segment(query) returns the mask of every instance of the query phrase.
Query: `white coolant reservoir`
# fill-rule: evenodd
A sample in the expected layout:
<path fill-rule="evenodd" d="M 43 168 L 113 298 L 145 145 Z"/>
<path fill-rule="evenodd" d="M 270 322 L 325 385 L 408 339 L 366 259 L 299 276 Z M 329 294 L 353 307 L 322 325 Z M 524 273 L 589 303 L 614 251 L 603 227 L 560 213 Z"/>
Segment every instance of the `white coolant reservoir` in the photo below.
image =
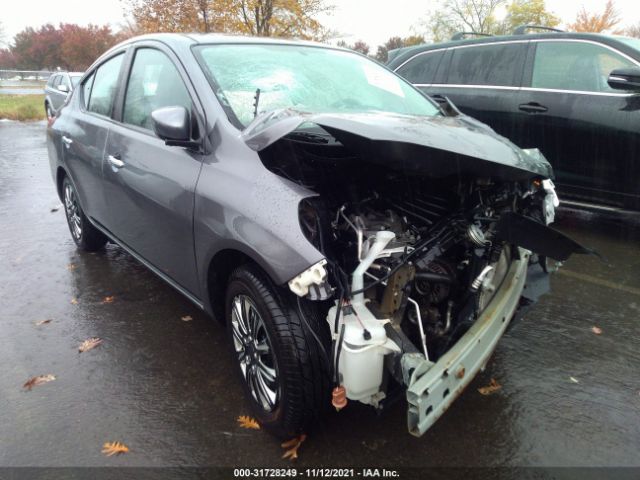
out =
<path fill-rule="evenodd" d="M 380 398 L 379 393 L 383 378 L 384 356 L 392 352 L 400 352 L 398 345 L 387 337 L 384 325 L 390 321 L 377 319 L 364 304 L 359 303 L 344 307 L 340 323 L 344 321 L 345 329 L 338 369 L 348 398 L 352 400 L 357 400 L 363 403 L 376 405 Z M 335 319 L 336 307 L 334 306 L 329 310 L 328 319 L 331 325 Z M 365 329 L 369 332 L 370 336 L 365 337 Z"/>

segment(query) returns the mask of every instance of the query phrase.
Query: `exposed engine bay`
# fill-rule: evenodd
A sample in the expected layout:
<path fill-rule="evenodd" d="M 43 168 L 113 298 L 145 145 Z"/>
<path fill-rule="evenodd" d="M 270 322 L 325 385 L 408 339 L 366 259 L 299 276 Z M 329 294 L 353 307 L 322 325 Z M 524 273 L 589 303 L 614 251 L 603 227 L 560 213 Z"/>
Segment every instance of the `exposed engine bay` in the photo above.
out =
<path fill-rule="evenodd" d="M 271 171 L 316 193 L 299 204 L 300 227 L 307 238 L 326 258 L 291 280 L 288 287 L 298 296 L 325 306 L 326 318 L 332 341 L 331 352 L 327 352 L 335 385 L 333 403 L 336 408 L 344 407 L 347 398 L 382 408 L 391 390 L 409 386 L 416 364 L 406 359 L 418 358 L 426 365 L 435 364 L 466 333 L 494 298 L 514 260 L 527 260 L 531 250 L 562 260 L 581 248 L 562 238 L 556 243 L 546 225 L 552 222 L 558 200 L 550 180 L 538 174 L 529 174 L 523 178 L 505 179 L 504 175 L 478 176 L 476 172 L 434 175 L 409 169 L 397 161 L 385 163 L 385 156 L 368 147 L 354 148 L 358 141 L 346 145 L 324 128 L 296 129 L 261 153 L 262 161 Z M 533 239 L 526 233 L 535 224 L 546 230 Z"/>

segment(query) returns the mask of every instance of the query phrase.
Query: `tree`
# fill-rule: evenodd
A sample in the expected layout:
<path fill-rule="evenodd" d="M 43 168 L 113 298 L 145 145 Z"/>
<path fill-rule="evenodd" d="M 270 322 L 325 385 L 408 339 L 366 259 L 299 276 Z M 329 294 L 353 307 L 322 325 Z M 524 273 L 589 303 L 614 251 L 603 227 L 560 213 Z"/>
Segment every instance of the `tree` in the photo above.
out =
<path fill-rule="evenodd" d="M 115 39 L 116 43 L 118 43 L 135 36 L 140 35 L 144 33 L 137 23 L 131 19 L 126 19 L 124 22 L 119 24 L 116 32 L 115 33 Z"/>
<path fill-rule="evenodd" d="M 502 24 L 502 31 L 506 34 L 512 33 L 515 28 L 522 25 L 536 25 L 548 27 L 555 27 L 559 25 L 561 20 L 552 13 L 546 10 L 545 0 L 513 0 L 506 8 L 507 14 Z"/>
<path fill-rule="evenodd" d="M 375 57 L 378 60 L 383 63 L 386 63 L 388 59 L 388 52 L 396 49 L 421 44 L 426 42 L 423 36 L 413 35 L 408 37 L 403 38 L 399 37 L 392 37 L 386 42 L 382 45 L 378 47 Z"/>
<path fill-rule="evenodd" d="M 329 12 L 332 8 L 326 5 L 324 0 L 126 0 L 131 16 L 143 32 L 186 32 L 190 31 L 211 32 L 228 32 L 267 37 L 291 37 L 307 39 L 324 39 L 327 35 L 327 31 L 317 19 L 318 14 Z"/>
<path fill-rule="evenodd" d="M 640 22 L 630 27 L 629 27 L 625 30 L 624 34 L 631 37 L 640 38 Z"/>
<path fill-rule="evenodd" d="M 427 24 L 428 36 L 434 41 L 442 41 L 451 37 L 454 33 L 463 31 L 481 34 L 489 34 L 494 31 L 498 23 L 495 18 L 495 10 L 500 6 L 506 3 L 506 0 L 444 0 L 438 10 L 432 13 Z"/>
<path fill-rule="evenodd" d="M 365 42 L 361 40 L 357 40 L 354 44 L 352 48 L 353 50 L 358 52 L 364 55 L 368 55 L 370 50 L 370 46 Z"/>
<path fill-rule="evenodd" d="M 0 49 L 0 69 L 16 69 L 16 64 L 14 56 L 10 49 Z"/>
<path fill-rule="evenodd" d="M 18 68 L 28 70 L 32 70 L 44 68 L 53 69 L 61 65 L 61 57 L 60 46 L 62 39 L 59 31 L 53 24 L 44 24 L 37 30 L 29 26 L 15 35 L 11 49 Z"/>
<path fill-rule="evenodd" d="M 98 26 L 89 24 L 86 28 L 75 24 L 60 24 L 60 35 L 62 40 L 59 46 L 60 52 L 60 60 L 58 65 L 70 71 L 82 71 L 89 67 L 93 61 L 117 42 L 116 37 L 111 31 L 109 26 Z"/>
<path fill-rule="evenodd" d="M 546 9 L 545 0 L 497 0 L 444 0 L 439 9 L 431 13 L 428 20 L 423 23 L 427 31 L 427 37 L 434 42 L 440 42 L 450 39 L 456 32 L 466 32 L 480 34 L 498 35 L 511 33 L 519 25 L 532 24 L 553 27 L 560 23 L 560 19 Z M 496 18 L 496 10 L 505 4 L 507 13 L 505 19 L 499 22 Z"/>
<path fill-rule="evenodd" d="M 327 36 L 325 30 L 316 17 L 320 14 L 329 11 L 330 7 L 326 6 L 323 0 L 236 0 L 231 2 L 232 12 L 234 7 L 239 13 L 238 17 L 240 21 L 236 26 L 238 32 L 259 36 L 292 37 L 306 39 L 323 39 Z"/>
<path fill-rule="evenodd" d="M 206 32 L 220 30 L 221 25 L 216 23 L 218 9 L 214 9 L 214 2 L 209 0 L 127 0 L 128 9 L 136 25 L 138 25 L 141 31 L 146 33 L 165 32 L 184 32 L 197 31 Z M 217 6 L 223 2 L 215 2 Z"/>
<path fill-rule="evenodd" d="M 602 13 L 588 13 L 583 5 L 581 10 L 578 14 L 574 23 L 568 25 L 568 29 L 578 32 L 594 32 L 598 33 L 606 31 L 616 34 L 622 33 L 622 30 L 613 30 L 621 21 L 620 15 L 615 6 L 613 0 L 608 0 Z"/>
<path fill-rule="evenodd" d="M 16 35 L 9 49 L 11 55 L 3 54 L 4 60 L 8 62 L 10 57 L 14 67 L 27 70 L 46 69 L 53 70 L 58 68 L 83 71 L 101 54 L 116 43 L 118 39 L 112 32 L 109 26 L 98 26 L 94 25 L 82 26 L 74 24 L 61 24 L 57 27 L 51 24 L 46 24 L 37 29 L 27 27 Z"/>
<path fill-rule="evenodd" d="M 364 55 L 368 55 L 370 50 L 370 46 L 368 44 L 361 40 L 356 41 L 353 45 L 348 44 L 345 40 L 341 40 L 337 42 L 337 46 L 344 48 L 350 49 L 358 52 Z"/>

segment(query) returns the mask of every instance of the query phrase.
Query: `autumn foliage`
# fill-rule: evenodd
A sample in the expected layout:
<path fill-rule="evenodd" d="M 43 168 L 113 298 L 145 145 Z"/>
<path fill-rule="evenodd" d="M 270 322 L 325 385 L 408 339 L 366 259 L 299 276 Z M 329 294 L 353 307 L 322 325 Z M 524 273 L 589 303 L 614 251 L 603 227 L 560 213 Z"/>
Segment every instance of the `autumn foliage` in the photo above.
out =
<path fill-rule="evenodd" d="M 109 26 L 101 26 L 93 25 L 83 26 L 66 23 L 62 23 L 57 26 L 50 24 L 46 24 L 36 29 L 28 27 L 16 34 L 9 48 L 0 50 L 0 68 L 31 70 L 40 69 L 52 69 L 60 68 L 71 71 L 83 71 L 101 54 L 124 37 L 120 34 L 114 34 Z"/>
<path fill-rule="evenodd" d="M 330 7 L 324 4 L 324 0 L 126 0 L 131 16 L 143 32 L 214 32 L 273 37 L 283 37 L 307 39 L 324 39 L 328 33 L 317 18 L 318 14 L 329 11 Z"/>
<path fill-rule="evenodd" d="M 584 5 L 578 14 L 574 23 L 568 25 L 569 30 L 577 32 L 593 32 L 598 33 L 607 31 L 616 34 L 624 33 L 622 31 L 613 29 L 620 23 L 621 18 L 615 7 L 613 0 L 608 0 L 602 13 L 593 13 L 587 12 Z"/>

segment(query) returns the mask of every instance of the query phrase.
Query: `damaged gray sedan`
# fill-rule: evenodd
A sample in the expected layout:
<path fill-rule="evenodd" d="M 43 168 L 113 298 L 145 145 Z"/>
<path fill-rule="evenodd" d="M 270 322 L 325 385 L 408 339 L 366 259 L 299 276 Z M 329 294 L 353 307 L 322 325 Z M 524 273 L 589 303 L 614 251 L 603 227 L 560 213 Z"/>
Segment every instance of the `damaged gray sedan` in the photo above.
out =
<path fill-rule="evenodd" d="M 98 251 L 109 241 L 117 243 L 204 310 L 225 323 L 238 374 L 259 423 L 278 436 L 290 436 L 309 429 L 328 408 L 342 409 L 354 400 L 382 410 L 398 398 L 407 398 L 409 432 L 420 436 L 438 419 L 487 361 L 520 306 L 535 299 L 522 297 L 526 282 L 545 281 L 546 258 L 563 261 L 573 253 L 588 253 L 584 248 L 548 227 L 558 203 L 550 165 L 537 150 L 522 150 L 447 104 L 443 109 L 387 69 L 354 52 L 308 43 L 231 37 L 166 34 L 138 37 L 114 47 L 89 68 L 70 99 L 47 128 L 51 167 L 73 239 L 80 248 Z"/>

